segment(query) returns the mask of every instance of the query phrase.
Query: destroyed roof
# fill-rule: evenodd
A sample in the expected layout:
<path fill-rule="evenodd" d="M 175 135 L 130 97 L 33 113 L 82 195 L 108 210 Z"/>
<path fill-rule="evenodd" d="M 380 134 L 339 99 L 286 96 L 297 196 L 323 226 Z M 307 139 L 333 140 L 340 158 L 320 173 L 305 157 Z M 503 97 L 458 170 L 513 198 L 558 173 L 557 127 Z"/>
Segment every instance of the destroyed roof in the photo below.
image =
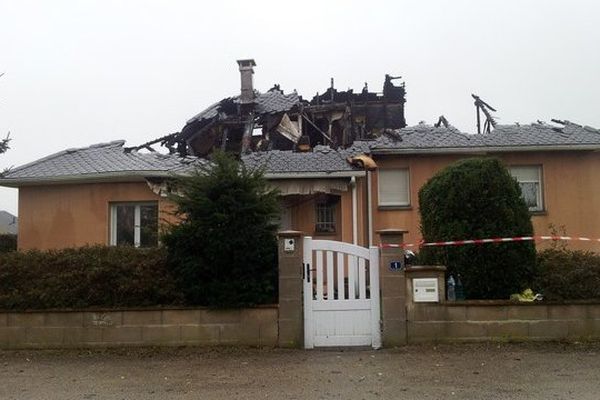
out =
<path fill-rule="evenodd" d="M 256 96 L 254 100 L 255 108 L 255 112 L 259 114 L 269 114 L 283 112 L 289 110 L 299 103 L 300 98 L 296 92 L 286 94 L 277 89 L 272 89 L 264 93 L 255 92 Z M 229 103 L 240 104 L 240 95 L 226 98 L 210 106 L 187 121 L 187 125 L 193 123 L 211 119 L 217 117 L 224 104 Z"/>
<path fill-rule="evenodd" d="M 275 150 L 249 153 L 242 156 L 242 160 L 248 168 L 264 168 L 268 178 L 304 177 L 337 177 L 362 175 L 364 170 L 350 164 L 347 158 L 366 153 L 428 153 L 526 151 L 561 150 L 600 150 L 600 130 L 566 121 L 559 126 L 542 123 L 523 125 L 499 125 L 491 133 L 478 135 L 463 133 L 453 127 L 437 127 L 424 124 L 386 132 L 379 138 L 369 141 L 355 141 L 351 148 L 333 149 L 327 146 L 317 146 L 310 152 L 299 152 Z M 202 158 L 140 152 L 123 148 L 125 142 L 121 140 L 77 149 L 66 150 L 11 170 L 0 179 L 0 185 L 11 186 L 44 183 L 96 181 L 122 181 L 141 180 L 147 177 L 168 177 L 191 170 L 195 163 L 201 164 L 209 162 Z"/>
<path fill-rule="evenodd" d="M 242 156 L 242 160 L 247 167 L 252 169 L 259 168 L 264 168 L 265 174 L 269 177 L 286 176 L 322 176 L 327 175 L 334 176 L 349 176 L 362 174 L 364 170 L 351 165 L 347 160 L 348 157 L 368 152 L 368 147 L 365 142 L 354 142 L 357 144 L 347 149 L 333 149 L 327 146 L 316 146 L 312 151 L 306 152 L 301 152 L 274 150 L 261 152 L 254 152 Z"/>
<path fill-rule="evenodd" d="M 438 127 L 425 124 L 418 125 L 388 132 L 370 143 L 370 148 L 374 153 L 397 152 L 407 153 L 414 152 L 437 152 L 470 151 L 480 150 L 487 151 L 564 150 L 593 149 L 600 148 L 600 130 L 586 126 L 583 126 L 566 121 L 560 126 L 548 124 L 541 122 L 524 125 L 498 125 L 492 132 L 484 134 L 469 134 L 461 132 L 452 126 L 446 127 L 442 126 Z"/>
<path fill-rule="evenodd" d="M 120 140 L 107 143 L 96 144 L 89 147 L 65 150 L 11 170 L 6 173 L 0 181 L 2 185 L 10 186 L 30 183 L 97 180 L 109 179 L 114 180 L 120 178 L 125 179 L 151 177 L 168 176 L 188 170 L 191 163 L 199 162 L 198 158 L 181 158 L 177 156 L 157 153 L 143 153 L 135 151 L 126 151 L 123 147 L 125 141 Z"/>

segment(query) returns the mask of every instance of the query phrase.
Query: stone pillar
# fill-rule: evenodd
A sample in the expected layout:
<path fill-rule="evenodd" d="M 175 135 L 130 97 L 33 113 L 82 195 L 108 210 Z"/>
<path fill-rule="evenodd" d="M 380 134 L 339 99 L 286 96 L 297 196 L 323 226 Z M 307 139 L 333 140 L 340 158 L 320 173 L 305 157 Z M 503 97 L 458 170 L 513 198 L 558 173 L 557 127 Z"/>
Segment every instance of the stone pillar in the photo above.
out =
<path fill-rule="evenodd" d="M 278 343 L 279 347 L 301 347 L 303 344 L 303 329 L 304 325 L 303 316 L 303 281 L 302 277 L 303 259 L 303 236 L 302 232 L 296 231 L 281 231 L 278 236 L 279 284 L 278 282 L 279 295 L 278 338 Z"/>
<path fill-rule="evenodd" d="M 419 266 L 415 265 L 405 268 L 407 299 L 406 297 L 407 307 L 411 307 L 414 302 L 413 293 L 413 284 L 411 280 L 421 278 L 435 278 L 438 282 L 439 303 L 446 302 L 445 275 L 447 267 L 438 265 L 432 266 Z"/>
<path fill-rule="evenodd" d="M 382 323 L 382 340 L 384 347 L 390 347 L 407 344 L 406 304 L 406 281 L 404 269 L 404 250 L 400 247 L 380 248 L 380 279 Z M 404 235 L 408 231 L 400 229 L 385 229 L 377 231 L 380 237 L 380 244 L 402 244 Z M 398 262 L 401 264 L 399 269 L 397 264 L 391 264 Z"/>

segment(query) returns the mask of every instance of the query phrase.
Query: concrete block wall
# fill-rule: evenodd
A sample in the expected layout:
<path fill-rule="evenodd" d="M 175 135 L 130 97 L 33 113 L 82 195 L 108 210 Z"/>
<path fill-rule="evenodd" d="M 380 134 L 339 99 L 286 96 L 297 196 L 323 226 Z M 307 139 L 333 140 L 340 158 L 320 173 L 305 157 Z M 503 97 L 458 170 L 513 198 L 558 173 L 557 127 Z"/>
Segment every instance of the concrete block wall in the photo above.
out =
<path fill-rule="evenodd" d="M 271 306 L 234 310 L 182 309 L 120 310 L 41 312 L 0 312 L 0 349 L 44 348 L 139 345 L 149 346 L 164 345 L 227 345 L 276 346 L 278 335 L 278 306 Z"/>
<path fill-rule="evenodd" d="M 600 339 L 600 304 L 520 304 L 501 301 L 467 301 L 463 302 L 434 304 L 430 303 L 410 303 L 407 308 L 407 339 L 408 343 L 456 341 L 517 340 L 566 340 Z"/>

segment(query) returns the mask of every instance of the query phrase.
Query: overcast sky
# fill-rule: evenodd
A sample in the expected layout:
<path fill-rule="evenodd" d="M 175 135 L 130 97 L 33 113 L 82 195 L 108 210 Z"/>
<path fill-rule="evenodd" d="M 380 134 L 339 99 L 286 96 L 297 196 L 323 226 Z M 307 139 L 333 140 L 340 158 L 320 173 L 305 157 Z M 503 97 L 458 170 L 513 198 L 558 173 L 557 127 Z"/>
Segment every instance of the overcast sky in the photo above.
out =
<path fill-rule="evenodd" d="M 365 81 L 371 90 L 381 90 L 384 74 L 402 75 L 407 89 L 406 117 L 409 126 L 423 120 L 432 124 L 442 114 L 461 131 L 475 132 L 475 116 L 471 93 L 476 93 L 497 109 L 499 123 L 530 122 L 559 118 L 600 128 L 600 55 L 599 2 L 591 0 L 397 1 L 197 1 L 8 1 L 0 0 L 0 71 L 6 74 L 0 78 L 0 133 L 11 131 L 11 150 L 0 157 L 0 168 L 17 166 L 64 149 L 121 139 L 135 145 L 181 129 L 185 121 L 212 103 L 239 92 L 238 58 L 255 58 L 255 88 L 264 92 L 276 82 L 287 92 L 295 89 L 307 99 L 327 88 L 332 76 L 338 89 L 361 89 Z M 0 210 L 17 213 L 17 190 L 0 188 Z"/>

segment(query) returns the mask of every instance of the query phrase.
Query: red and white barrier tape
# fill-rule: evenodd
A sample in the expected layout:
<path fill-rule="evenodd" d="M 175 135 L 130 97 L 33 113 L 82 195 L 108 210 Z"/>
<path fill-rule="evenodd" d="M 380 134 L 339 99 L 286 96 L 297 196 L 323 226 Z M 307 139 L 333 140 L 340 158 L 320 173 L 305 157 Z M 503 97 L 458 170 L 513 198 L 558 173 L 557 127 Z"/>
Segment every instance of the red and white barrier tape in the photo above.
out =
<path fill-rule="evenodd" d="M 543 240 L 551 240 L 556 241 L 560 240 L 571 241 L 579 241 L 600 242 L 600 238 L 575 237 L 567 236 L 520 236 L 522 237 L 502 238 L 488 238 L 484 239 L 462 240 L 449 241 L 431 242 L 410 243 L 400 244 L 380 244 L 380 248 L 393 248 L 422 247 L 445 246 L 453 246 L 474 244 L 498 243 L 528 241 Z"/>

